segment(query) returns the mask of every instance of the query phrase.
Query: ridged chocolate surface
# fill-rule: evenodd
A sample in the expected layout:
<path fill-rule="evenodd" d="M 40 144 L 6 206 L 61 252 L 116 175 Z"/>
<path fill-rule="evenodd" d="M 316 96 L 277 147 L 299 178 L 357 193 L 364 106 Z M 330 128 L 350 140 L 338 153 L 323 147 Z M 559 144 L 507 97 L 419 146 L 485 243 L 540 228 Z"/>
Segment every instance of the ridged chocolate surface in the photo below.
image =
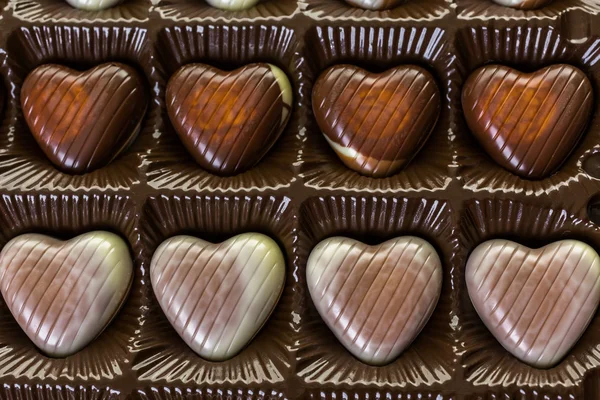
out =
<path fill-rule="evenodd" d="M 443 275 L 441 262 L 434 248 L 427 242 L 419 238 L 406 236 L 391 240 L 377 246 L 368 246 L 351 238 L 333 237 L 320 242 L 311 252 L 307 265 L 307 282 L 311 297 L 320 315 L 339 340 L 355 357 L 368 364 L 381 365 L 391 362 L 408 347 L 425 325 L 434 310 L 440 295 Z"/>
<path fill-rule="evenodd" d="M 50 64 L 42 65 L 31 72 L 24 81 L 21 91 L 21 104 L 26 121 L 35 139 L 45 154 L 58 169 L 74 174 L 80 174 L 104 166 L 118 156 L 135 139 L 147 108 L 148 100 L 143 81 L 134 69 L 124 64 L 110 63 L 100 65 L 85 72 L 76 71 L 61 65 Z"/>
<path fill-rule="evenodd" d="M 553 0 L 492 0 L 501 5 L 518 9 L 527 10 L 533 10 L 544 6 L 550 3 Z"/>
<path fill-rule="evenodd" d="M 213 244 L 191 236 L 175 236 L 162 243 L 153 255 L 150 272 L 153 290 L 164 313 L 177 332 L 188 345 L 203 358 L 214 361 L 226 360 L 239 353 L 257 333 L 269 317 L 280 297 L 285 281 L 285 261 L 282 253 L 276 242 L 264 235 L 256 233 L 244 233 L 219 244 Z"/>
<path fill-rule="evenodd" d="M 118 236 L 108 232 L 96 231 L 84 234 L 65 242 L 41 234 L 26 234 L 18 236 L 5 245 L 0 253 L 0 290 L 8 307 L 22 329 L 36 346 L 47 355 L 57 357 L 66 357 L 79 351 L 101 333 L 115 315 L 127 296 L 133 275 L 133 267 L 128 245 Z"/>
<path fill-rule="evenodd" d="M 524 178 L 531 179 L 542 179 L 557 170 L 576 146 L 590 117 L 594 102 L 592 85 L 586 75 L 580 70 L 569 65 L 559 64 L 544 68 L 533 73 L 523 73 L 505 66 L 493 65 L 480 68 L 470 75 L 464 86 L 462 98 L 464 116 L 470 129 L 487 153 L 499 164 L 510 171 Z"/>
<path fill-rule="evenodd" d="M 348 3 L 354 6 L 366 9 L 373 10 L 384 10 L 392 8 L 401 4 L 406 0 L 344 0 Z"/>
<path fill-rule="evenodd" d="M 249 65 L 230 72 L 226 72 L 204 64 L 191 64 L 183 66 L 170 78 L 167 89 L 166 98 L 169 117 L 185 147 L 203 168 L 217 174 L 228 175 L 236 174 L 252 167 L 267 153 L 282 133 L 290 117 L 292 104 L 292 89 L 288 79 L 280 69 L 272 65 L 262 63 Z"/>
<path fill-rule="evenodd" d="M 539 249 L 531 249 L 514 242 L 499 239 L 484 242 L 473 251 L 467 262 L 465 276 L 469 295 L 477 312 L 487 327 L 505 349 L 524 362 L 538 368 L 548 368 L 557 364 L 575 344 L 590 322 L 600 301 L 600 258 L 594 249 L 585 243 L 574 240 L 565 240 L 556 242 Z"/>
<path fill-rule="evenodd" d="M 323 72 L 314 86 L 312 98 L 314 113 L 318 124 L 329 143 L 344 163 L 350 168 L 364 175 L 375 177 L 385 177 L 393 174 L 408 164 L 426 141 L 437 121 L 440 110 L 440 97 L 439 90 L 432 75 L 422 68 L 410 65 L 398 67 L 379 74 L 372 73 L 351 65 L 337 65 Z"/>

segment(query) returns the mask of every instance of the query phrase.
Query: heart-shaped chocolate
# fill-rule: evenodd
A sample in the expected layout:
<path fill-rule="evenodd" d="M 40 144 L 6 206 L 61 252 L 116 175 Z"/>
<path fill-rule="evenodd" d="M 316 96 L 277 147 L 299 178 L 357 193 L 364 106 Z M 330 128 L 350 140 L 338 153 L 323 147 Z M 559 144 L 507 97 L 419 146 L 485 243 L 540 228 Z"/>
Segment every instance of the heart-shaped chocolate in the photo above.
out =
<path fill-rule="evenodd" d="M 258 4 L 259 0 L 206 0 L 208 4 L 213 7 L 225 10 L 232 11 L 239 11 L 247 9 L 253 7 Z"/>
<path fill-rule="evenodd" d="M 505 6 L 523 10 L 533 10 L 545 6 L 553 0 L 492 0 L 496 3 Z"/>
<path fill-rule="evenodd" d="M 87 11 L 98 11 L 102 10 L 116 6 L 124 0 L 66 0 L 68 4 L 75 8 Z"/>
<path fill-rule="evenodd" d="M 260 161 L 280 136 L 290 117 L 293 98 L 291 84 L 282 70 L 270 64 L 251 64 L 230 72 L 223 71 L 204 64 L 190 64 L 182 67 L 169 79 L 166 95 L 168 115 L 175 129 L 186 148 L 203 168 L 216 174 L 227 175 L 236 174 L 252 167 Z"/>
<path fill-rule="evenodd" d="M 583 333 L 593 317 L 600 300 L 600 258 L 593 248 L 582 242 L 574 240 L 559 241 L 538 249 L 531 249 L 514 242 L 496 239 L 482 243 L 471 253 L 466 266 L 466 282 L 469 295 L 477 312 L 487 327 L 505 349 L 524 362 L 538 368 L 547 368 L 556 365 L 574 345 Z"/>
<path fill-rule="evenodd" d="M 247 345 L 263 326 L 275 307 L 283 290 L 285 279 L 285 261 L 282 253 L 276 242 L 263 234 L 245 232 L 217 245 L 191 236 L 175 236 L 163 242 L 153 256 L 150 268 L 151 283 L 158 302 L 173 327 L 192 350 L 207 360 L 220 361 L 233 357 Z"/>
<path fill-rule="evenodd" d="M 403 3 L 406 0 L 344 0 L 349 4 L 353 6 L 365 9 L 377 11 L 385 10 L 393 8 Z"/>
<path fill-rule="evenodd" d="M 106 63 L 84 72 L 75 71 L 64 66 L 52 64 L 42 65 L 31 72 L 25 79 L 21 92 L 21 103 L 25 119 L 35 139 L 45 154 L 56 167 L 68 173 L 79 174 L 104 166 L 118 156 L 136 137 L 146 110 L 148 102 L 142 79 L 132 67 L 117 63 Z"/>
<path fill-rule="evenodd" d="M 393 174 L 408 164 L 427 140 L 437 121 L 440 111 L 440 95 L 436 82 L 431 74 L 422 68 L 410 65 L 401 66 L 379 74 L 368 72 L 352 65 L 336 65 L 323 72 L 315 84 L 312 97 L 314 113 L 318 124 L 330 145 L 348 167 L 364 175 L 375 177 L 385 177 Z"/>
<path fill-rule="evenodd" d="M 432 245 L 420 238 L 405 236 L 388 241 L 373 247 L 346 237 L 333 237 L 320 242 L 310 254 L 307 265 L 307 282 L 310 294 L 318 312 L 337 338 L 355 357 L 368 364 L 381 365 L 391 362 L 410 345 L 428 321 L 435 308 L 440 295 L 443 275 L 441 261 Z"/>
<path fill-rule="evenodd" d="M 493 65 L 483 67 L 474 72 L 467 80 L 463 89 L 462 100 L 464 115 L 469 128 L 488 154 L 499 164 L 510 171 L 524 178 L 531 179 L 540 179 L 546 177 L 560 167 L 577 144 L 582 135 L 591 113 L 593 105 L 593 91 L 590 81 L 582 71 L 569 65 L 560 64 L 541 69 L 533 73 L 523 73 L 505 66 Z"/>
<path fill-rule="evenodd" d="M 133 277 L 133 267 L 128 245 L 118 236 L 109 232 L 93 231 L 66 241 L 61 241 L 42 234 L 23 234 L 9 241 L 0 252 L 0 290 L 7 305 L 17 322 L 35 345 L 48 356 L 66 357 L 79 351 L 97 337 L 111 321 L 126 299 Z"/>

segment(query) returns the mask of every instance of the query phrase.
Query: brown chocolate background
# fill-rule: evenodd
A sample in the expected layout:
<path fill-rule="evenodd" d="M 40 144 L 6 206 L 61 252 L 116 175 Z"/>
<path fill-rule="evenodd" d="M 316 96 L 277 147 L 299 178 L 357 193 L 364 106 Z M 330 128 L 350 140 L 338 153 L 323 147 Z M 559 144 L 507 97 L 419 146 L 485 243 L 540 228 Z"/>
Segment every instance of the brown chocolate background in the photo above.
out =
<path fill-rule="evenodd" d="M 600 16 L 590 0 L 556 0 L 541 10 L 522 12 L 493 6 L 491 0 L 408 0 L 396 9 L 380 12 L 352 9 L 341 0 L 266 0 L 252 11 L 225 12 L 209 8 L 203 0 L 127 0 L 115 8 L 91 14 L 73 9 L 61 0 L 0 0 L 0 74 L 8 97 L 0 126 L 0 245 L 23 232 L 53 233 L 66 238 L 94 229 L 108 229 L 128 239 L 136 267 L 135 285 L 123 310 L 96 341 L 77 354 L 62 360 L 43 357 L 22 332 L 0 299 L 0 399 L 178 400 L 183 399 L 352 399 L 531 400 L 598 399 L 600 395 L 600 315 L 596 315 L 584 336 L 558 367 L 540 371 L 519 362 L 505 352 L 479 320 L 468 300 L 463 275 L 466 258 L 476 245 L 490 238 L 509 238 L 533 247 L 564 238 L 580 238 L 600 250 L 600 226 L 588 219 L 588 206 L 596 222 L 600 220 Z M 309 252 L 318 240 L 340 233 L 372 244 L 401 234 L 414 234 L 430 240 L 440 253 L 445 273 L 441 300 L 432 317 L 412 346 L 388 367 L 368 367 L 349 355 L 317 315 L 307 290 L 304 270 Z M 287 259 L 288 273 L 283 297 L 266 326 L 239 356 L 223 363 L 208 363 L 191 352 L 168 324 L 151 291 L 147 270 L 153 250 L 164 238 L 182 232 L 217 241 L 253 229 L 267 234 L 280 243 Z M 574 64 L 590 77 L 596 96 L 593 117 L 582 142 L 555 175 L 540 181 L 526 181 L 512 175 L 491 161 L 467 130 L 460 107 L 460 87 L 470 72 L 489 61 L 529 70 L 560 62 Z M 440 119 L 427 143 L 406 170 L 382 181 L 366 178 L 346 169 L 317 129 L 309 102 L 313 82 L 322 70 L 337 63 L 351 63 L 377 72 L 407 62 L 427 68 L 436 78 L 443 99 Z M 229 69 L 257 61 L 274 63 L 287 72 L 295 91 L 295 107 L 287 128 L 268 155 L 254 168 L 236 177 L 220 178 L 201 169 L 185 151 L 169 123 L 164 106 L 165 81 L 180 65 L 198 61 Z M 36 146 L 19 110 L 19 90 L 25 75 L 38 65 L 51 61 L 82 69 L 108 61 L 121 61 L 141 71 L 152 100 L 139 136 L 128 150 L 108 166 L 82 176 L 69 176 L 55 169 Z"/>

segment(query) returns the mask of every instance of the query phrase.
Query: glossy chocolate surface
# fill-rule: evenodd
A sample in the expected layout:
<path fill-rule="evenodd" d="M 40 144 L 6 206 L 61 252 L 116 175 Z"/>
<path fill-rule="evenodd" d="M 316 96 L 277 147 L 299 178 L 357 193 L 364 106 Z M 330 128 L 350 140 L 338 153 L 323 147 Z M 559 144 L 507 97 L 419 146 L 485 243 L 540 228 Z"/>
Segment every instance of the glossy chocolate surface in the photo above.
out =
<path fill-rule="evenodd" d="M 276 242 L 264 235 L 256 233 L 246 233 L 234 237 L 220 244 L 213 244 L 191 236 L 175 236 L 162 243 L 153 255 L 150 273 L 153 290 L 165 314 L 179 335 L 201 357 L 213 361 L 223 361 L 231 358 L 241 351 L 257 333 L 269 317 L 280 297 L 285 282 L 285 260 Z"/>
<path fill-rule="evenodd" d="M 320 315 L 343 345 L 356 357 L 365 363 L 373 365 L 384 365 L 394 360 L 407 348 L 427 323 L 438 301 L 442 285 L 442 264 L 434 248 L 424 240 L 414 237 L 403 237 L 391 240 L 376 246 L 369 246 L 349 238 L 333 237 L 320 242 L 312 251 L 307 263 L 307 282 L 311 297 Z"/>
<path fill-rule="evenodd" d="M 594 249 L 585 243 L 573 240 L 567 240 L 556 242 L 539 249 L 531 249 L 514 242 L 499 239 L 486 242 L 477 247 L 470 256 L 466 268 L 466 282 L 470 297 L 478 313 L 486 325 L 502 346 L 520 360 L 537 368 L 550 368 L 560 362 L 581 336 L 593 317 L 600 301 L 600 258 Z"/>
<path fill-rule="evenodd" d="M 377 178 L 390 176 L 408 164 L 427 140 L 438 119 L 440 108 L 440 96 L 438 87 L 432 75 L 422 68 L 410 65 L 398 67 L 379 74 L 372 73 L 351 65 L 337 65 L 324 71 L 315 84 L 312 97 L 313 108 L 317 122 L 327 140 L 343 162 L 350 168 L 364 175 Z"/>
<path fill-rule="evenodd" d="M 499 164 L 510 171 L 526 179 L 539 179 L 546 178 L 560 167 L 578 143 L 589 120 L 594 102 L 594 95 L 590 81 L 582 71 L 569 65 L 560 64 L 544 68 L 532 73 L 523 73 L 505 66 L 493 65 L 482 67 L 470 75 L 464 86 L 462 98 L 464 116 L 470 129 L 487 153 Z"/>
<path fill-rule="evenodd" d="M 532 10 L 540 8 L 545 6 L 549 4 L 553 0 L 492 0 L 497 3 L 504 6 L 511 7 L 517 9 L 528 10 Z"/>
<path fill-rule="evenodd" d="M 188 151 L 203 168 L 216 174 L 231 175 L 239 173 L 252 167 L 261 160 L 279 138 L 290 117 L 293 97 L 290 81 L 278 67 L 265 63 L 249 65 L 228 73 L 204 64 L 190 64 L 179 69 L 169 80 L 166 97 L 169 117 L 179 136 Z"/>
<path fill-rule="evenodd" d="M 137 136 L 148 104 L 148 100 L 143 81 L 134 68 L 118 63 L 107 63 L 83 72 L 76 71 L 61 65 L 51 64 L 42 65 L 31 72 L 24 81 L 21 91 L 21 104 L 26 121 L 35 139 L 45 154 L 58 169 L 71 174 L 81 174 L 104 166 L 109 163 L 127 148 Z"/>
<path fill-rule="evenodd" d="M 65 242 L 41 234 L 26 234 L 18 236 L 6 244 L 0 253 L 0 290 L 7 306 L 25 333 L 42 352 L 53 357 L 66 357 L 78 352 L 98 336 L 115 316 L 127 296 L 133 277 L 133 267 L 128 245 L 118 236 L 109 232 L 95 231 L 77 237 Z"/>

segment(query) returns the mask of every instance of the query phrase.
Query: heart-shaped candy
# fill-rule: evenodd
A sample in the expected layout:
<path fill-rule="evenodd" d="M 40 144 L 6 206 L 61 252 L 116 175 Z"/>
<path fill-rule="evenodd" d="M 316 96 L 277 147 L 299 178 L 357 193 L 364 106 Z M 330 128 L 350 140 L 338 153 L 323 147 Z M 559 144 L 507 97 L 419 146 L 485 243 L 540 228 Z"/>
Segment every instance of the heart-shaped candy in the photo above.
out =
<path fill-rule="evenodd" d="M 116 6 L 124 0 L 66 0 L 68 4 L 75 8 L 87 11 L 98 11 L 102 10 Z"/>
<path fill-rule="evenodd" d="M 524 362 L 538 368 L 547 368 L 556 365 L 576 343 L 590 322 L 600 301 L 600 258 L 593 248 L 582 242 L 574 240 L 559 241 L 538 249 L 531 249 L 514 242 L 496 239 L 482 243 L 473 251 L 468 260 L 465 273 L 468 292 L 476 311 L 490 331 L 505 349 Z"/>
<path fill-rule="evenodd" d="M 29 74 L 25 80 L 21 92 L 21 103 L 26 121 L 35 139 L 45 154 L 56 167 L 68 173 L 80 174 L 103 166 L 111 161 L 130 145 L 139 131 L 148 103 L 143 82 L 138 73 L 131 67 L 116 63 L 109 63 L 100 65 L 85 72 L 76 71 L 60 65 L 48 64 L 38 67 Z"/>
<path fill-rule="evenodd" d="M 385 10 L 393 8 L 403 3 L 406 0 L 344 0 L 348 3 L 353 6 L 365 9 L 377 11 Z"/>
<path fill-rule="evenodd" d="M 318 312 L 337 338 L 355 357 L 368 364 L 382 365 L 390 362 L 409 346 L 426 324 L 434 310 L 440 295 L 443 275 L 441 262 L 434 248 L 428 242 L 416 237 L 405 236 L 388 241 L 373 247 L 346 237 L 333 237 L 320 242 L 310 254 L 307 265 L 307 281 L 310 294 Z"/>
<path fill-rule="evenodd" d="M 553 0 L 492 0 L 497 3 L 504 6 L 511 7 L 517 9 L 528 10 L 532 10 L 543 7 L 551 2 Z"/>
<path fill-rule="evenodd" d="M 168 115 L 175 129 L 186 148 L 203 168 L 217 174 L 230 175 L 239 173 L 257 164 L 276 142 L 286 125 L 290 116 L 293 99 L 291 85 L 284 72 L 279 68 L 269 64 L 251 64 L 230 72 L 223 71 L 204 64 L 191 64 L 181 67 L 169 80 L 166 95 Z"/>
<path fill-rule="evenodd" d="M 211 6 L 217 8 L 230 11 L 239 11 L 247 9 L 255 6 L 261 0 L 206 0 Z"/>
<path fill-rule="evenodd" d="M 283 290 L 285 279 L 285 262 L 283 254 L 275 241 L 265 235 L 245 232 L 217 245 L 191 236 L 176 236 L 166 240 L 158 248 L 153 256 L 150 268 L 151 283 L 158 302 L 173 327 L 192 350 L 207 360 L 220 361 L 233 357 L 247 345 L 263 326 L 275 307 Z"/>
<path fill-rule="evenodd" d="M 41 351 L 50 356 L 63 357 L 76 353 L 97 337 L 111 321 L 125 300 L 133 279 L 133 267 L 128 245 L 118 236 L 109 232 L 93 231 L 66 241 L 61 241 L 42 234 L 23 234 L 9 241 L 0 252 L 0 290 L 7 305 L 17 322 L 30 339 Z"/>
<path fill-rule="evenodd" d="M 427 140 L 438 118 L 440 110 L 440 95 L 436 82 L 431 74 L 422 68 L 410 65 L 401 66 L 379 74 L 368 72 L 358 67 L 347 65 L 336 65 L 323 72 L 315 84 L 312 97 L 314 113 L 318 124 L 330 145 L 348 167 L 364 175 L 375 177 L 385 177 L 393 174 L 408 164 Z"/>
<path fill-rule="evenodd" d="M 582 71 L 569 65 L 560 64 L 541 69 L 533 73 L 523 73 L 505 66 L 493 65 L 483 67 L 474 72 L 466 81 L 463 91 L 462 100 L 464 115 L 469 128 L 486 151 L 499 165 L 524 178 L 531 179 L 544 178 L 559 168 L 573 150 L 582 135 L 591 113 L 593 105 L 593 91 L 590 81 Z"/>

